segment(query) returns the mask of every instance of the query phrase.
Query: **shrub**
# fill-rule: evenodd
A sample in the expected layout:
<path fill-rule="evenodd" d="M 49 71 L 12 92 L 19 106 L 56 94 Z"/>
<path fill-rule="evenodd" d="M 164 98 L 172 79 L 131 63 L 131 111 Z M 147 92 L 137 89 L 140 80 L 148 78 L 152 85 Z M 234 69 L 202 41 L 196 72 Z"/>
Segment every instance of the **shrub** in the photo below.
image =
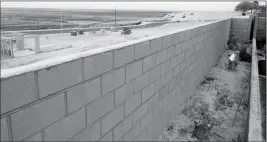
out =
<path fill-rule="evenodd" d="M 237 36 L 231 35 L 228 41 L 227 42 L 228 48 L 231 50 L 235 49 L 238 45 L 239 40 Z"/>
<path fill-rule="evenodd" d="M 121 34 L 126 35 L 132 34 L 131 33 L 131 29 L 128 27 L 124 27 L 121 33 Z"/>
<path fill-rule="evenodd" d="M 250 62 L 251 60 L 251 49 L 249 45 L 244 45 L 240 47 L 239 52 L 239 56 L 241 61 Z"/>

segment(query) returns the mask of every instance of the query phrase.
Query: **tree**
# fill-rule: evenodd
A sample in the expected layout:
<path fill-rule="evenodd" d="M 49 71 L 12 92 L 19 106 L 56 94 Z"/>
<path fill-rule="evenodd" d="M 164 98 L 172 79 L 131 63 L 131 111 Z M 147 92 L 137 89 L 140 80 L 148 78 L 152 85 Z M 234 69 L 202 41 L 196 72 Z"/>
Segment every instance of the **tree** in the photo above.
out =
<path fill-rule="evenodd" d="M 266 12 L 266 5 L 259 5 L 259 10 L 262 12 Z"/>
<path fill-rule="evenodd" d="M 235 7 L 235 11 L 242 11 L 244 13 L 248 10 L 256 9 L 255 8 L 255 4 L 251 2 L 247 1 L 242 1 L 244 2 L 241 2 Z"/>

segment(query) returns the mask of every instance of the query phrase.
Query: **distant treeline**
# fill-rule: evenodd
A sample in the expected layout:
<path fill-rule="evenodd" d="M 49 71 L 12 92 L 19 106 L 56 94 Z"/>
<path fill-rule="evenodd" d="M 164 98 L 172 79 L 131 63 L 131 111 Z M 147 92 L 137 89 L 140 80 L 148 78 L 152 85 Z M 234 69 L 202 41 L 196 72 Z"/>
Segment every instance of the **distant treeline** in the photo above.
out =
<path fill-rule="evenodd" d="M 12 31 L 27 30 L 33 30 L 48 29 L 60 29 L 61 27 L 61 25 L 10 25 L 8 26 L 1 26 L 1 30 L 4 31 Z M 72 24 L 66 25 L 68 24 L 64 24 L 63 26 L 62 24 L 62 28 L 73 28 L 78 26 L 79 25 Z"/>

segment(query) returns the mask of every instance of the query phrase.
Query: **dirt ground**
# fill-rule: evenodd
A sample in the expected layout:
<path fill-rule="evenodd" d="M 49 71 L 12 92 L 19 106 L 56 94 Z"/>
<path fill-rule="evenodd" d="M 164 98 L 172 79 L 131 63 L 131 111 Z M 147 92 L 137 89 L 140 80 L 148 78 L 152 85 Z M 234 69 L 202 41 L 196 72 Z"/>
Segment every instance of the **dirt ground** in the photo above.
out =
<path fill-rule="evenodd" d="M 179 115 L 175 116 L 163 133 L 159 136 L 159 140 L 164 141 L 194 141 L 198 140 L 219 141 L 235 141 L 239 140 L 243 141 L 245 139 L 246 123 L 248 107 L 249 84 L 250 70 L 250 63 L 238 61 L 237 67 L 235 71 L 228 70 L 228 59 L 232 51 L 226 49 L 217 62 L 217 63 L 211 70 L 205 78 L 197 87 L 196 93 L 192 96 L 189 95 Z"/>
<path fill-rule="evenodd" d="M 39 62 L 41 65 L 43 60 L 51 60 L 51 58 L 55 58 L 76 53 L 83 52 L 98 48 L 103 48 L 120 43 L 129 42 L 140 39 L 153 36 L 161 36 L 165 34 L 172 33 L 173 31 L 187 28 L 203 24 L 208 22 L 183 22 L 179 23 L 165 24 L 164 26 L 158 27 L 147 28 L 139 29 L 133 29 L 131 35 L 121 35 L 121 31 L 117 32 L 106 31 L 104 35 L 100 32 L 97 32 L 94 34 L 86 31 L 84 35 L 72 36 L 68 33 L 60 34 L 50 34 L 40 35 L 40 44 L 41 52 L 37 54 L 34 52 L 35 44 L 33 38 L 25 38 L 24 45 L 25 43 L 25 50 L 21 51 L 14 51 L 14 56 L 16 57 L 7 59 L 1 60 L 1 70 L 13 68 L 29 64 Z"/>

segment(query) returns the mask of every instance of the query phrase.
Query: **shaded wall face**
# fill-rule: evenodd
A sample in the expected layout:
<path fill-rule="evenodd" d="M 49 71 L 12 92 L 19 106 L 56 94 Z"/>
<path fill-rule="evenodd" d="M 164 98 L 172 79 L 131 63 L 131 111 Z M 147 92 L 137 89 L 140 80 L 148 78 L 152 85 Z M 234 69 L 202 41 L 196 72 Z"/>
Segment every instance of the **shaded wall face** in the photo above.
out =
<path fill-rule="evenodd" d="M 126 140 L 155 140 L 167 125 L 171 118 L 178 113 L 188 95 L 194 92 L 196 86 L 215 63 L 221 53 L 224 49 L 229 36 L 231 19 L 227 19 L 202 26 L 157 38 L 103 53 L 83 58 L 48 68 L 30 72 L 17 76 L 1 79 L 1 140 L 58 140 L 62 141 L 71 140 L 75 141 L 78 140 Z"/>
<path fill-rule="evenodd" d="M 266 18 L 262 17 L 259 17 L 257 28 L 257 39 L 265 38 L 266 40 Z"/>
<path fill-rule="evenodd" d="M 240 17 L 242 18 L 232 18 L 231 21 L 231 35 L 235 35 L 236 36 L 241 40 L 245 41 L 249 40 L 251 29 L 252 17 L 248 18 L 244 18 Z"/>

